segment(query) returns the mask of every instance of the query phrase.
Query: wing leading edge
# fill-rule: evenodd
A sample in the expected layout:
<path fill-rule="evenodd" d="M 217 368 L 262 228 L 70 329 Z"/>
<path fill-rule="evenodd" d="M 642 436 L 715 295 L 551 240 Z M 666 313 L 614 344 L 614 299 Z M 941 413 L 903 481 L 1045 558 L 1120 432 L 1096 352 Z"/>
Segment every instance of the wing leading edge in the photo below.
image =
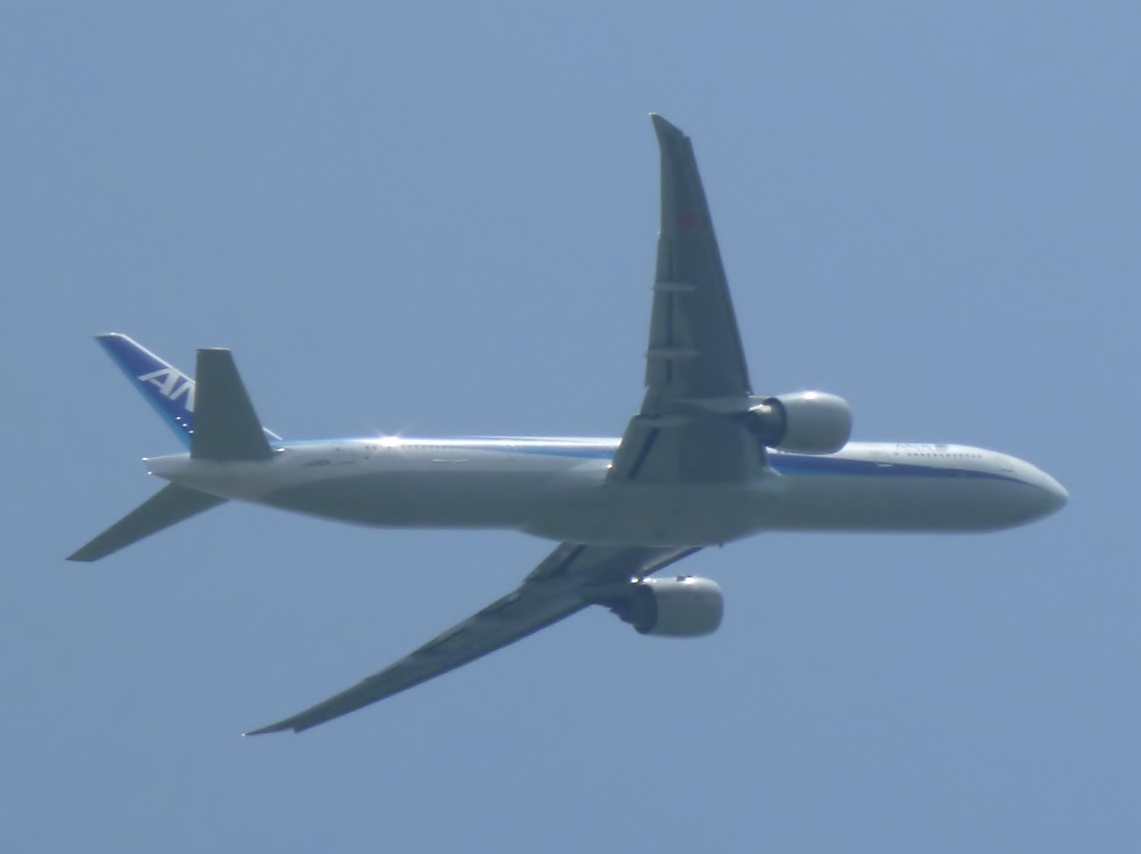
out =
<path fill-rule="evenodd" d="M 256 735 L 291 730 L 298 733 L 392 696 L 506 646 L 579 611 L 629 582 L 630 578 L 646 576 L 691 554 L 698 549 L 661 549 L 637 547 L 598 547 L 563 543 L 531 573 L 520 587 L 448 630 L 404 658 L 342 692 L 298 714 L 245 735 Z"/>

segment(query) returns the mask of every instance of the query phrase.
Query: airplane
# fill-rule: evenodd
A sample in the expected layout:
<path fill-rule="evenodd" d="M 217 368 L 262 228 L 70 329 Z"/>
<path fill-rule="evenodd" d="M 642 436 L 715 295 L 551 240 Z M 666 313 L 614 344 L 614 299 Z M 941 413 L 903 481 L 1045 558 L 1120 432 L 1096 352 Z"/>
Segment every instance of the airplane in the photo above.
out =
<path fill-rule="evenodd" d="M 642 404 L 620 438 L 467 437 L 443 439 L 390 435 L 315 441 L 288 441 L 262 426 L 228 349 L 199 349 L 193 379 L 121 333 L 102 334 L 97 340 L 188 448 L 188 453 L 144 458 L 150 473 L 168 482 L 158 493 L 68 558 L 91 562 L 228 501 L 242 501 L 324 518 L 377 527 L 511 529 L 560 543 L 514 590 L 393 664 L 325 701 L 246 735 L 307 730 L 442 675 L 594 605 L 605 607 L 644 636 L 696 637 L 713 633 L 722 621 L 723 596 L 715 581 L 665 570 L 701 549 L 772 531 L 967 532 L 1001 530 L 1033 521 L 1059 510 L 1069 497 L 1058 481 L 1029 463 L 998 452 L 963 445 L 853 442 L 851 409 L 842 397 L 814 390 L 758 397 L 753 392 L 724 270 L 691 140 L 658 114 L 650 114 L 661 152 L 661 216 Z"/>

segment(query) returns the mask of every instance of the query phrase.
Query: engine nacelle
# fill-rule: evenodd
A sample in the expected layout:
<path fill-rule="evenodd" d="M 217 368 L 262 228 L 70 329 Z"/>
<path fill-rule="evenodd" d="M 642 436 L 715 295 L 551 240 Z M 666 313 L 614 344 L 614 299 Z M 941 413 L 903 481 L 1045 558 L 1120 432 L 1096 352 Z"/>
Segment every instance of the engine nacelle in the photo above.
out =
<path fill-rule="evenodd" d="M 827 454 L 840 450 L 849 440 L 852 427 L 852 415 L 848 403 L 841 397 L 823 392 L 805 391 L 765 398 L 759 405 L 749 410 L 745 415 L 746 427 L 768 447 L 804 454 Z"/>
<path fill-rule="evenodd" d="M 710 634 L 719 627 L 723 614 L 723 597 L 719 586 L 712 580 L 697 577 L 679 576 L 666 578 L 647 578 L 633 583 L 628 595 L 611 607 L 625 622 L 630 623 L 640 634 L 677 637 L 694 637 Z"/>

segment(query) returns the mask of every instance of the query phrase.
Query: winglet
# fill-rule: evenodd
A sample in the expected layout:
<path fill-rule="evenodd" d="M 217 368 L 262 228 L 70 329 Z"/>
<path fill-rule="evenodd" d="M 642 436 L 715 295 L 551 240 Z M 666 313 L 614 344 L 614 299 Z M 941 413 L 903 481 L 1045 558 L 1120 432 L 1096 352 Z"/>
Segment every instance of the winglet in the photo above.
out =
<path fill-rule="evenodd" d="M 684 137 L 685 135 L 682 131 L 659 114 L 653 112 L 649 114 L 659 138 L 666 136 L 677 136 Z"/>
<path fill-rule="evenodd" d="M 712 235 L 712 223 L 691 140 L 684 132 L 658 114 L 650 113 L 661 152 L 661 229 L 663 234 L 697 233 L 707 228 Z"/>

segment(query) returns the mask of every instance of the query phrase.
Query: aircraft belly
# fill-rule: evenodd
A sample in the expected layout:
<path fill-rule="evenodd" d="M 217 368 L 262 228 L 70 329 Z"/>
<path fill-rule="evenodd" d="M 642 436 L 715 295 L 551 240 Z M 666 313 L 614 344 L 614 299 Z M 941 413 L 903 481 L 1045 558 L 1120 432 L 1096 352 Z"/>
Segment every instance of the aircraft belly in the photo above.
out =
<path fill-rule="evenodd" d="M 556 540 L 601 545 L 636 545 L 652 547 L 683 547 L 717 545 L 745 537 L 763 528 L 768 510 L 778 499 L 768 477 L 749 483 L 666 485 L 607 482 L 587 489 L 564 489 L 549 496 L 524 530 L 534 535 Z"/>
<path fill-rule="evenodd" d="M 739 484 L 699 484 L 668 486 L 606 484 L 589 489 L 569 489 L 543 503 L 543 508 L 523 530 L 550 539 L 608 545 L 691 546 L 722 544 L 763 531 L 983 531 L 1007 528 L 1040 517 L 1040 499 L 1033 487 L 1016 480 L 997 477 L 941 476 L 917 477 L 884 476 L 770 475 Z"/>
<path fill-rule="evenodd" d="M 964 477 L 911 478 L 864 476 L 798 476 L 783 478 L 788 482 L 780 501 L 772 507 L 765 527 L 772 530 L 899 531 L 981 531 L 1005 528 L 1037 518 L 1037 506 L 1032 487 L 1014 480 Z"/>
<path fill-rule="evenodd" d="M 527 472 L 388 471 L 364 473 L 283 487 L 265 495 L 261 501 L 272 506 L 317 516 L 362 524 L 389 527 L 486 528 L 519 528 L 525 523 L 542 482 Z"/>

